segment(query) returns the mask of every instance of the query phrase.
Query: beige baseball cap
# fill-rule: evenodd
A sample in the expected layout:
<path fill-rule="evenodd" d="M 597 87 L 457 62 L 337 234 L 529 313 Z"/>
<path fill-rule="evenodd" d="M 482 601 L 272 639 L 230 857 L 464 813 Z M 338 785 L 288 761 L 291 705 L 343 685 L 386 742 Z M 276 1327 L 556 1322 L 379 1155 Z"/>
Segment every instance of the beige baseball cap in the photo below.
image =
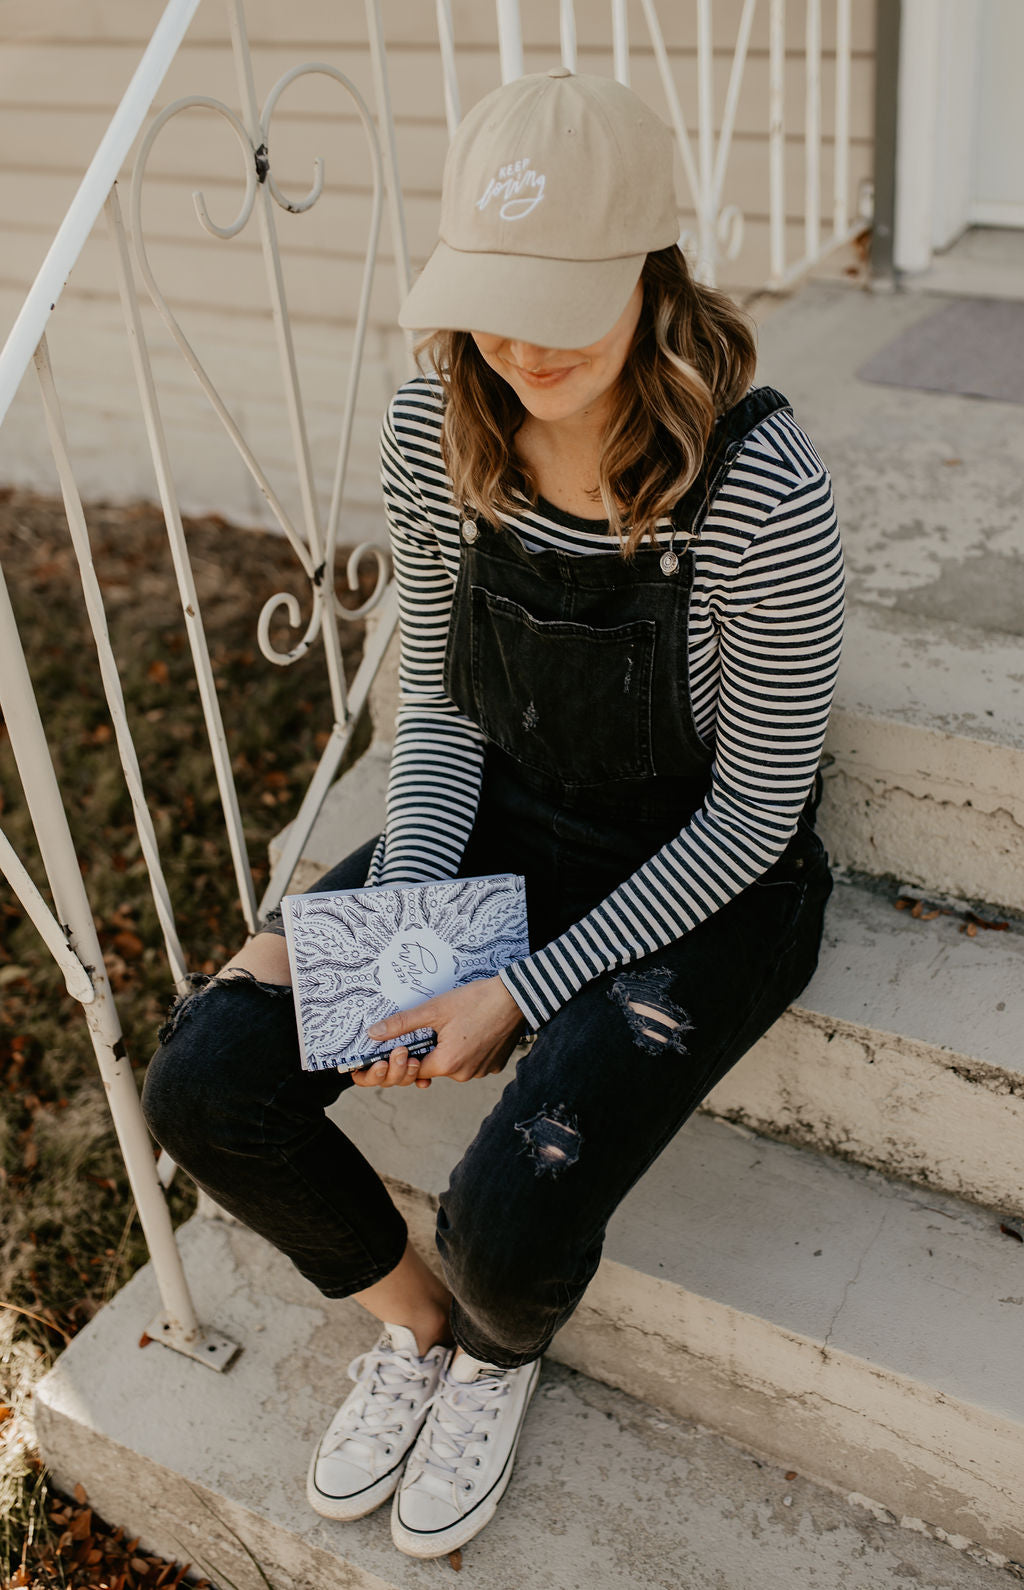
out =
<path fill-rule="evenodd" d="M 675 244 L 679 231 L 670 130 L 635 93 L 613 80 L 558 69 L 519 78 L 487 95 L 465 117 L 452 140 L 445 166 L 438 244 L 400 310 L 402 327 L 486 332 L 547 347 L 582 348 L 606 335 L 625 308 L 649 252 Z"/>

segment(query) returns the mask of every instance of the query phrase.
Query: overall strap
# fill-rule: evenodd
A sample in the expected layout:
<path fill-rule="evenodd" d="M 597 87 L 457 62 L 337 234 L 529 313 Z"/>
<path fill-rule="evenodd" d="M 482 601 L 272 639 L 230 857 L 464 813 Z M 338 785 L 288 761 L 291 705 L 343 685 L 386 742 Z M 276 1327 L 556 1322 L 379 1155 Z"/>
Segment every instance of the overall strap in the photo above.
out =
<path fill-rule="evenodd" d="M 672 511 L 673 529 L 691 539 L 696 538 L 725 476 L 746 438 L 763 420 L 780 411 L 792 413 L 792 406 L 783 394 L 770 386 L 762 386 L 751 390 L 741 401 L 718 417 L 700 473 Z"/>

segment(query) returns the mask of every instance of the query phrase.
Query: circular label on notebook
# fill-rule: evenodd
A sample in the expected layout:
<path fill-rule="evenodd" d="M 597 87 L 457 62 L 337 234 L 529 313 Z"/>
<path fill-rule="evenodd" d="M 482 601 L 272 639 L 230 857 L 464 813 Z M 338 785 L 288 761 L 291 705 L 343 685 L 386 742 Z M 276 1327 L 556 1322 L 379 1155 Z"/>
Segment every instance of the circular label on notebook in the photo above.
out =
<path fill-rule="evenodd" d="M 456 973 L 455 958 L 450 946 L 429 926 L 419 925 L 398 930 L 380 956 L 378 978 L 383 993 L 401 1009 L 405 1009 L 440 992 L 446 991 L 454 985 Z"/>

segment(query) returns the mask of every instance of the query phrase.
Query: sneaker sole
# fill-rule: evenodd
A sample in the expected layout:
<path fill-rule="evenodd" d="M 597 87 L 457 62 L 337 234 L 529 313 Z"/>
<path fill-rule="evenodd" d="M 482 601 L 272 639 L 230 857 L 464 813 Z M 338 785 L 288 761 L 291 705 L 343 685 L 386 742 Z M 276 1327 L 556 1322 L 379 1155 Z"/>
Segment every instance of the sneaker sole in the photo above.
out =
<path fill-rule="evenodd" d="M 535 1361 L 531 1382 L 523 1404 L 518 1426 L 503 1470 L 489 1492 L 475 1505 L 470 1514 L 445 1530 L 427 1534 L 408 1530 L 398 1518 L 398 1495 L 392 1508 L 391 1525 L 393 1544 L 404 1554 L 423 1560 L 445 1556 L 467 1543 L 490 1522 L 511 1480 L 514 1462 L 526 1415 L 539 1378 L 540 1359 Z"/>

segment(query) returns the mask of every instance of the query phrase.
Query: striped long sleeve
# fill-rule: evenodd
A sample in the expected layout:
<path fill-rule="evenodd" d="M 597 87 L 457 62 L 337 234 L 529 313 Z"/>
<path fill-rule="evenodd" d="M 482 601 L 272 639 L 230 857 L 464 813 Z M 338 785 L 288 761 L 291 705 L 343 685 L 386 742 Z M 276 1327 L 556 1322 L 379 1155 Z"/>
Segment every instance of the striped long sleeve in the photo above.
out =
<path fill-rule="evenodd" d="M 386 829 L 368 880 L 372 883 L 427 881 L 456 875 L 478 806 L 483 764 L 484 737 L 445 694 L 443 680 L 445 646 L 454 585 L 453 571 L 444 562 L 426 505 L 431 495 L 437 507 L 436 482 L 418 481 L 398 445 L 389 417 L 382 433 L 382 463 L 400 620 L 399 703 L 388 789 Z"/>
<path fill-rule="evenodd" d="M 688 643 L 694 723 L 713 753 L 711 788 L 704 804 L 683 830 L 566 933 L 500 974 L 533 1028 L 544 1022 L 587 982 L 680 938 L 761 875 L 781 853 L 794 831 L 820 756 L 838 664 L 842 626 L 843 570 L 829 474 L 790 413 L 770 415 L 748 436 L 714 499 L 695 546 Z M 483 738 L 444 695 L 441 677 L 451 600 L 459 557 L 458 517 L 439 456 L 440 405 L 436 383 L 423 379 L 409 383 L 394 400 L 382 433 L 383 480 L 396 560 L 403 628 L 401 707 L 390 784 L 384 853 L 373 882 L 449 876 L 456 870 L 477 809 Z M 531 550 L 549 546 L 583 555 L 617 555 L 617 546 L 599 526 L 540 503 L 507 523 Z"/>

